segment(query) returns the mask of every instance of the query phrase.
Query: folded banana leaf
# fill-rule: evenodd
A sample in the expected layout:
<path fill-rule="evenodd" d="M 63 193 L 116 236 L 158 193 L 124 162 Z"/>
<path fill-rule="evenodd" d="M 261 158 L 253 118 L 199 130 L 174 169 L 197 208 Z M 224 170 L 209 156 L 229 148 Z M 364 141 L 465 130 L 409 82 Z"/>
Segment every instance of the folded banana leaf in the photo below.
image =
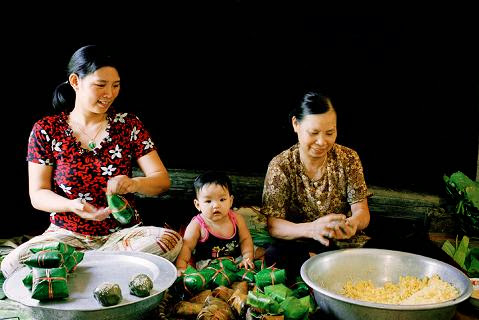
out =
<path fill-rule="evenodd" d="M 33 273 L 32 298 L 39 300 L 49 300 L 68 297 L 69 293 L 67 285 L 67 272 L 64 267 L 56 268 L 39 268 L 33 267 L 32 271 Z"/>
<path fill-rule="evenodd" d="M 231 320 L 235 319 L 233 312 L 231 308 L 228 303 L 218 298 L 213 297 L 209 296 L 206 300 L 196 319 L 199 320 Z"/>
<path fill-rule="evenodd" d="M 246 308 L 247 294 L 242 293 L 240 289 L 237 289 L 231 296 L 227 301 L 227 302 L 235 314 L 237 319 L 243 319 L 246 312 Z"/>
<path fill-rule="evenodd" d="M 181 301 L 177 303 L 176 303 L 173 308 L 175 314 L 182 317 L 192 317 L 192 316 L 196 317 L 202 309 L 203 305 L 202 303 L 194 303 L 186 301 Z"/>
<path fill-rule="evenodd" d="M 285 298 L 287 299 L 280 304 L 280 306 L 284 311 L 283 315 L 284 313 L 285 318 L 289 320 L 289 319 L 294 320 L 303 319 L 307 317 L 309 311 L 309 307 L 303 304 L 297 298 L 290 296 L 292 297 Z"/>

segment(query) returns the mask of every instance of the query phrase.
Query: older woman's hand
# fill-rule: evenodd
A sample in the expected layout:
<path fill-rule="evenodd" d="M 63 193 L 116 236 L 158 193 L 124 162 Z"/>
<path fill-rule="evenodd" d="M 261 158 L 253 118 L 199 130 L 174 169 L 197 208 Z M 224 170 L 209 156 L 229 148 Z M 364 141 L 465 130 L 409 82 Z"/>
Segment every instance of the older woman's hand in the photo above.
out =
<path fill-rule="evenodd" d="M 334 231 L 334 238 L 337 239 L 348 239 L 355 235 L 357 230 L 357 225 L 356 221 L 352 219 L 352 217 L 348 218 L 343 221 L 331 223 L 329 227 L 333 229 Z"/>
<path fill-rule="evenodd" d="M 312 238 L 326 246 L 329 246 L 329 239 L 333 238 L 337 238 L 339 233 L 337 231 L 340 225 L 346 225 L 346 216 L 342 214 L 329 214 L 319 218 L 312 222 L 314 225 L 314 230 Z"/>

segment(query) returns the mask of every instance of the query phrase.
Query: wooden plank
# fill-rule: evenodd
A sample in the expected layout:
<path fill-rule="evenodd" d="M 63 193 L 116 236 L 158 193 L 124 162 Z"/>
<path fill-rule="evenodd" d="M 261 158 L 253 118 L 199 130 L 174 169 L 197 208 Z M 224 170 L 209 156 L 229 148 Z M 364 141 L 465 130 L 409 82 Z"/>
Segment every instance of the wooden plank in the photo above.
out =
<path fill-rule="evenodd" d="M 395 216 L 405 218 L 426 220 L 429 215 L 437 215 L 439 209 L 445 203 L 445 199 L 435 195 L 425 194 L 402 190 L 396 190 L 388 188 L 383 188 L 375 186 L 370 186 L 370 190 L 374 195 L 368 199 L 368 201 L 371 212 L 391 217 Z M 248 175 L 226 172 L 232 180 L 235 198 L 235 206 L 260 205 L 262 196 L 264 177 L 257 174 L 253 175 Z M 190 201 L 194 198 L 193 181 L 200 174 L 204 172 L 203 170 L 168 169 L 172 183 L 170 190 L 157 198 L 168 200 L 169 199 Z M 135 169 L 134 176 L 143 175 L 139 169 Z M 145 196 L 138 195 L 140 198 Z"/>

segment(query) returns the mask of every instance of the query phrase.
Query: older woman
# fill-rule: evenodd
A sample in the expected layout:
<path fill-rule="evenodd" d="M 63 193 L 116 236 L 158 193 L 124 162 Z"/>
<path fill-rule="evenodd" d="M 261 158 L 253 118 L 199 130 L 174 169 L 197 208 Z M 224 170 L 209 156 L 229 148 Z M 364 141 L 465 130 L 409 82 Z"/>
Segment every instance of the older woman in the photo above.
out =
<path fill-rule="evenodd" d="M 337 115 L 329 98 L 317 92 L 308 92 L 304 97 L 300 105 L 291 112 L 291 121 L 294 131 L 298 137 L 298 143 L 274 157 L 269 164 L 264 184 L 262 213 L 267 216 L 269 233 L 277 240 L 266 251 L 266 263 L 270 265 L 275 263 L 277 267 L 287 267 L 299 272 L 299 267 L 309 257 L 308 252 L 316 253 L 336 247 L 329 240 L 334 239 L 347 239 L 368 226 L 370 218 L 367 200 L 368 192 L 363 173 L 363 169 L 358 155 L 354 150 L 335 143 L 337 135 Z"/>

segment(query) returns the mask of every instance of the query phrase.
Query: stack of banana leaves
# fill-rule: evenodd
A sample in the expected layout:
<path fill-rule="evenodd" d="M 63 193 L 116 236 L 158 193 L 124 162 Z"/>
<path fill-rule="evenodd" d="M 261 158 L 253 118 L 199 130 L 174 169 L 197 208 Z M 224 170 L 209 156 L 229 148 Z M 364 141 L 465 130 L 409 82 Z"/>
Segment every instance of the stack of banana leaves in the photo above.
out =
<path fill-rule="evenodd" d="M 463 232 L 469 236 L 474 237 L 479 237 L 479 182 L 472 180 L 460 171 L 453 173 L 449 178 L 444 174 L 444 179 L 447 193 L 456 201 L 456 212 L 458 215 L 460 222 L 460 226 Z"/>

